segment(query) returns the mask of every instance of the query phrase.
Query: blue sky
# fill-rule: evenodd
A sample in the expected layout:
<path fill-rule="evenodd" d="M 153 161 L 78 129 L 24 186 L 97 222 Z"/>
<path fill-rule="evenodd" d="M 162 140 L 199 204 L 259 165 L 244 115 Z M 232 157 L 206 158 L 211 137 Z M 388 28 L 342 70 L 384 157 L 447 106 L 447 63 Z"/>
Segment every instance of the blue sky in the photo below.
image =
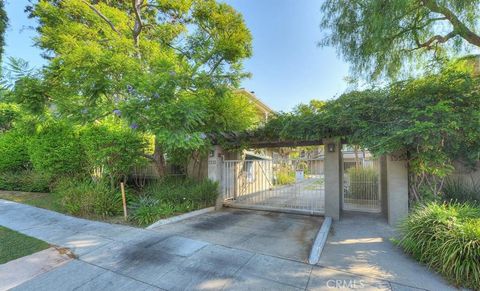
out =
<path fill-rule="evenodd" d="M 322 35 L 319 25 L 321 19 L 320 0 L 224 0 L 244 15 L 246 23 L 253 35 L 253 57 L 245 62 L 245 69 L 253 74 L 252 78 L 244 81 L 243 85 L 247 90 L 254 91 L 258 97 L 275 110 L 280 111 L 288 111 L 299 103 L 306 103 L 312 99 L 331 99 L 345 91 L 347 85 L 344 79 L 348 74 L 348 65 L 339 58 L 333 48 L 321 48 L 316 45 Z M 33 46 L 32 37 L 36 34 L 31 28 L 35 23 L 23 12 L 28 0 L 8 0 L 6 7 L 10 21 L 6 37 L 6 56 L 20 57 L 28 61 L 32 66 L 41 66 L 44 62 L 40 55 L 40 51 Z"/>
<path fill-rule="evenodd" d="M 46 62 L 40 57 L 40 50 L 34 47 L 32 37 L 35 36 L 35 32 L 32 28 L 35 23 L 32 19 L 28 19 L 27 14 L 23 12 L 25 7 L 28 3 L 28 0 L 6 0 L 6 9 L 9 20 L 9 27 L 7 28 L 6 39 L 6 43 L 4 60 L 5 62 L 8 56 L 25 59 L 33 66 L 39 67 Z"/>

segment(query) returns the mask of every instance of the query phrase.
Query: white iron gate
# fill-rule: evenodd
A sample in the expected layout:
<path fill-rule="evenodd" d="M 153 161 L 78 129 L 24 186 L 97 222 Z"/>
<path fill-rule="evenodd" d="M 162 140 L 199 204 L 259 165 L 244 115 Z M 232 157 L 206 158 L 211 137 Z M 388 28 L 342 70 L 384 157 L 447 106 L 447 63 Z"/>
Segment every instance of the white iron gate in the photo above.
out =
<path fill-rule="evenodd" d="M 367 212 L 381 212 L 380 178 L 379 171 L 379 159 L 370 159 L 372 160 L 348 161 L 344 161 L 343 165 L 344 171 L 343 203 L 343 209 L 346 210 L 362 211 Z"/>
<path fill-rule="evenodd" d="M 315 215 L 320 215 L 324 213 L 324 188 L 323 159 L 289 159 L 275 160 L 253 159 L 251 160 L 225 160 L 223 166 L 223 188 L 224 202 L 226 206 L 265 210 L 281 211 Z"/>

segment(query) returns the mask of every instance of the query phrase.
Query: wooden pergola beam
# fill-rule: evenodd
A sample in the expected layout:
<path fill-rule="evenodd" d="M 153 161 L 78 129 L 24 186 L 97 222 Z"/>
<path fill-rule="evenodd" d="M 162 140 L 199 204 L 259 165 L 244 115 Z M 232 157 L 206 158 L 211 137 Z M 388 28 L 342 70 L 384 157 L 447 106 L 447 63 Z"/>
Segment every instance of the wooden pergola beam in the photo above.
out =
<path fill-rule="evenodd" d="M 323 140 L 306 140 L 305 141 L 293 140 L 287 141 L 289 140 L 273 141 L 269 140 L 261 141 L 248 141 L 248 147 L 253 149 L 258 148 L 269 148 L 292 147 L 315 146 L 324 145 Z M 229 147 L 241 147 L 241 144 L 239 144 L 232 142 Z M 345 144 L 346 142 L 343 138 L 340 143 Z"/>
<path fill-rule="evenodd" d="M 266 148 L 285 147 L 291 147 L 306 146 L 310 146 L 323 145 L 323 141 L 321 140 L 315 140 L 313 141 L 269 141 L 249 142 L 249 147 L 254 148 Z"/>
<path fill-rule="evenodd" d="M 291 147 L 314 146 L 324 145 L 323 138 L 319 138 L 314 140 L 274 140 L 266 138 L 262 140 L 261 137 L 257 136 L 251 132 L 243 132 L 239 133 L 235 132 L 224 132 L 222 133 L 209 135 L 211 141 L 213 145 L 224 144 L 230 148 L 239 148 L 247 145 L 248 148 L 268 148 Z M 346 140 L 342 138 L 340 141 L 342 144 L 346 144 Z M 327 136 L 324 138 L 328 138 L 332 136 Z"/>

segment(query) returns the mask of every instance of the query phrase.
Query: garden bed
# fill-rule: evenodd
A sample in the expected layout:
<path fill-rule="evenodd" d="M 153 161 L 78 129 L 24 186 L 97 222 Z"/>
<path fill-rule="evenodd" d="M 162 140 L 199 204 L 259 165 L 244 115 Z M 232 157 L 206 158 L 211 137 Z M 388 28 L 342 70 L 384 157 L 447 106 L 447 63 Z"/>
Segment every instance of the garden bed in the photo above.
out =
<path fill-rule="evenodd" d="M 195 181 L 187 179 L 167 179 L 152 181 L 143 188 L 127 188 L 126 195 L 128 219 L 124 220 L 121 194 L 119 189 L 112 189 L 108 186 L 91 181 L 68 179 L 58 182 L 51 193 L 11 191 L 0 191 L 0 199 L 8 200 L 54 211 L 83 218 L 119 224 L 125 224 L 144 227 L 159 220 L 213 206 L 218 195 L 217 184 L 208 180 L 202 181 Z"/>

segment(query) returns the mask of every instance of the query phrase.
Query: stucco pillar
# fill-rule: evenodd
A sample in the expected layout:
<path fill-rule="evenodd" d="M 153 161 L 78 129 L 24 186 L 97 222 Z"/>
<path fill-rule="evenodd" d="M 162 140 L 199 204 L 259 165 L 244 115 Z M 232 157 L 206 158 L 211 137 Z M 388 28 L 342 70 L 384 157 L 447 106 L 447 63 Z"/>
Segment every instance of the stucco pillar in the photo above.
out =
<path fill-rule="evenodd" d="M 388 223 L 393 226 L 397 225 L 400 221 L 408 215 L 408 169 L 406 161 L 397 159 L 396 157 L 389 155 L 386 158 L 386 167 L 387 201 L 387 212 Z"/>
<path fill-rule="evenodd" d="M 335 220 L 340 219 L 343 186 L 342 159 L 341 144 L 339 139 L 324 139 L 324 148 L 325 146 L 324 160 L 325 194 L 325 216 L 328 216 Z"/>
<path fill-rule="evenodd" d="M 388 193 L 387 183 L 387 173 L 386 158 L 388 158 L 384 155 L 380 157 L 379 158 L 379 175 L 380 189 L 381 209 L 382 215 L 386 218 L 384 219 L 388 219 L 388 198 L 387 191 Z"/>
<path fill-rule="evenodd" d="M 219 186 L 219 191 L 220 195 L 217 199 L 215 207 L 218 209 L 223 207 L 223 194 L 224 189 L 223 184 L 224 183 L 223 178 L 223 149 L 219 146 L 213 146 L 209 154 L 208 161 L 208 177 L 210 180 L 218 182 Z"/>

